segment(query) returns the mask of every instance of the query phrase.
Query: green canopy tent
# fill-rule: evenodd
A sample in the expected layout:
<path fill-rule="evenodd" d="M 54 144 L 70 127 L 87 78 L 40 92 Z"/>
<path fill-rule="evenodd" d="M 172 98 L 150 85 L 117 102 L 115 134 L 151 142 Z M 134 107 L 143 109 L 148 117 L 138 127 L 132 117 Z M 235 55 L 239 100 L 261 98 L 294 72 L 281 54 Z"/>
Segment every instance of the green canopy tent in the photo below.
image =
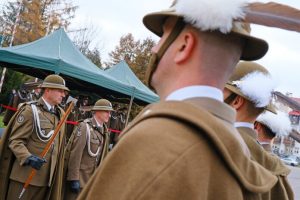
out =
<path fill-rule="evenodd" d="M 36 77 L 43 79 L 48 75 L 52 73 L 59 74 L 65 78 L 67 85 L 71 90 L 75 90 L 94 93 L 102 97 L 112 100 L 126 97 L 130 98 L 135 90 L 131 85 L 127 85 L 121 82 L 105 73 L 90 61 L 76 48 L 63 29 L 59 29 L 51 34 L 33 42 L 12 47 L 0 48 L 0 66 L 5 67 Z M 140 95 L 135 97 L 135 102 L 141 105 L 143 105 L 157 101 L 157 96 L 153 95 Z"/>
<path fill-rule="evenodd" d="M 132 71 L 128 65 L 125 61 L 122 61 L 117 64 L 105 70 L 105 73 L 113 77 L 118 80 L 124 84 L 133 87 L 132 91 L 131 100 L 129 106 L 129 110 L 131 109 L 132 101 L 136 98 L 142 98 L 151 97 L 155 98 L 155 102 L 159 100 L 159 97 L 141 82 Z M 127 118 L 126 123 L 127 125 L 129 115 L 127 115 Z"/>

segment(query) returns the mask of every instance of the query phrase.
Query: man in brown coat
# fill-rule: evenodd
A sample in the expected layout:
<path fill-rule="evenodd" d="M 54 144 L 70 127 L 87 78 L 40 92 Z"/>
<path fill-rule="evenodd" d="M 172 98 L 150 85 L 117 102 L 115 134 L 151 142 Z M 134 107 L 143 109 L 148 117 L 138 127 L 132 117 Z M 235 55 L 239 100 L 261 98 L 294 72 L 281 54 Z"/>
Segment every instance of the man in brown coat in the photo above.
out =
<path fill-rule="evenodd" d="M 224 93 L 225 102 L 227 103 L 237 111 L 237 114 L 235 126 L 241 135 L 250 150 L 252 158 L 268 170 L 278 177 L 278 183 L 268 192 L 261 194 L 261 199 L 268 200 L 274 199 L 279 200 L 285 200 L 294 199 L 293 191 L 287 180 L 287 176 L 290 171 L 281 161 L 279 158 L 265 151 L 257 140 L 257 134 L 254 128 L 254 123 L 256 119 L 265 109 L 273 112 L 276 110 L 271 110 L 270 103 L 272 94 L 275 84 L 268 71 L 262 66 L 253 62 L 240 62 L 237 66 L 234 73 L 225 86 Z"/>
<path fill-rule="evenodd" d="M 222 91 L 226 82 L 240 58 L 249 60 L 261 58 L 266 52 L 268 47 L 267 42 L 250 36 L 249 31 L 249 25 L 234 20 L 242 16 L 244 4 L 230 4 L 231 9 L 224 11 L 218 1 L 204 1 L 176 0 L 169 10 L 146 15 L 143 20 L 145 26 L 161 38 L 158 44 L 152 49 L 154 55 L 150 61 L 148 83 L 156 90 L 162 101 L 144 109 L 124 131 L 119 141 L 95 173 L 80 195 L 78 199 L 103 199 L 108 200 L 123 199 L 221 199 L 225 200 L 258 199 L 260 193 L 267 192 L 278 181 L 276 177 L 256 163 L 251 160 L 249 150 L 234 127 L 235 111 L 224 103 Z"/>
<path fill-rule="evenodd" d="M 48 199 L 53 196 L 52 192 L 55 190 L 53 186 L 57 180 L 58 168 L 64 148 L 64 128 L 63 126 L 59 134 L 55 139 L 50 149 L 44 158 L 39 157 L 53 133 L 60 119 L 64 113 L 62 109 L 58 106 L 65 96 L 65 92 L 70 90 L 65 85 L 64 79 L 57 75 L 50 75 L 46 77 L 41 86 L 42 90 L 42 96 L 38 101 L 26 103 L 22 105 L 10 121 L 0 145 L 0 174 L 1 178 L 0 183 L 0 199 L 18 199 L 20 193 L 28 176 L 33 168 L 37 170 L 36 174 L 21 199 Z"/>
<path fill-rule="evenodd" d="M 82 122 L 75 128 L 67 147 L 66 153 L 65 155 L 68 159 L 67 179 L 67 183 L 66 200 L 76 199 L 79 193 L 86 184 L 91 176 L 107 154 L 109 145 L 109 135 L 108 130 L 106 124 L 109 120 L 110 116 L 110 112 L 113 111 L 112 104 L 108 100 L 104 99 L 99 99 L 92 108 L 93 116 L 94 117 L 86 119 Z"/>

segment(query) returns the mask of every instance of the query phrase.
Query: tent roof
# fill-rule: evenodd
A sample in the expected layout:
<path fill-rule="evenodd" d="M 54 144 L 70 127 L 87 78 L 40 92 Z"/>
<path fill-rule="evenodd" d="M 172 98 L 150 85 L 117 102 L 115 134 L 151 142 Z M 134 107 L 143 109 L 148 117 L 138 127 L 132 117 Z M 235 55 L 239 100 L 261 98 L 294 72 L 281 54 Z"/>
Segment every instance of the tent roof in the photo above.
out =
<path fill-rule="evenodd" d="M 106 70 L 105 69 L 105 73 L 113 77 L 121 82 L 125 84 L 133 87 L 136 88 L 135 95 L 136 97 L 145 98 L 145 96 L 151 96 L 156 97 L 157 101 L 159 100 L 159 97 L 152 91 L 141 82 L 133 72 L 125 61 L 122 61 L 117 64 Z"/>
<path fill-rule="evenodd" d="M 125 84 L 105 73 L 90 61 L 76 48 L 63 29 L 59 29 L 51 34 L 33 42 L 21 45 L 10 47 L 0 48 L 0 66 L 9 68 L 36 77 L 43 79 L 49 74 L 54 73 L 62 75 L 66 80 L 67 86 L 72 90 L 85 91 L 95 93 L 102 97 L 111 99 L 116 98 L 124 98 L 124 96 L 128 98 L 132 95 L 135 90 L 133 86 Z M 136 102 L 140 104 L 151 103 L 157 100 L 157 96 L 144 96 L 140 95 L 135 97 Z"/>

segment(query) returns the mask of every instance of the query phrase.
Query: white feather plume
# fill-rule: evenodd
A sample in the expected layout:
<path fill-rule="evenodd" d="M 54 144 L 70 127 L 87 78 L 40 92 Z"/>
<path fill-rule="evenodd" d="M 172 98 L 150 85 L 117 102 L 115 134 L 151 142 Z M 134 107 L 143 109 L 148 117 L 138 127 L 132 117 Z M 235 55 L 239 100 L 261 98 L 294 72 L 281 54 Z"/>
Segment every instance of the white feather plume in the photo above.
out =
<path fill-rule="evenodd" d="M 238 81 L 234 81 L 233 84 L 235 84 L 245 96 L 249 98 L 256 106 L 256 107 L 261 108 L 267 106 L 271 100 L 272 96 L 272 92 L 275 88 L 276 87 L 276 83 L 274 79 L 271 76 L 258 71 L 254 71 L 254 72 L 248 74 Z"/>
<path fill-rule="evenodd" d="M 246 16 L 243 10 L 248 4 L 250 0 L 231 0 L 227 1 L 221 0 L 177 0 L 175 7 L 177 13 L 183 15 L 186 22 L 189 23 L 203 31 L 212 30 L 218 30 L 223 33 L 227 33 L 231 31 L 232 27 L 233 20 L 238 19 L 242 19 Z"/>
<path fill-rule="evenodd" d="M 285 136 L 289 134 L 292 130 L 291 123 L 287 113 L 277 111 L 277 114 L 274 114 L 270 112 L 267 111 L 263 113 L 257 118 L 258 123 L 259 122 L 260 122 L 268 127 L 278 136 Z"/>

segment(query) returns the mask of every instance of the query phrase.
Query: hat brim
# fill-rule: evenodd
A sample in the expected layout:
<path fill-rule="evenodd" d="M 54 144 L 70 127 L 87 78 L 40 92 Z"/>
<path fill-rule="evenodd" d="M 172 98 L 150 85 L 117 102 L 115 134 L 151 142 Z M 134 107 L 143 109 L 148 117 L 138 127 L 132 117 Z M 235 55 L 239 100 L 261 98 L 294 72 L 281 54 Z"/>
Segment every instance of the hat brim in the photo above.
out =
<path fill-rule="evenodd" d="M 226 83 L 225 88 L 226 88 L 232 92 L 240 96 L 241 96 L 246 99 L 250 101 L 251 101 L 248 97 L 243 94 L 238 88 L 230 84 Z M 269 111 L 275 114 L 277 114 L 277 113 L 274 107 L 270 104 L 265 107 L 264 108 L 264 109 Z"/>
<path fill-rule="evenodd" d="M 277 112 L 275 108 L 272 104 L 270 104 L 266 106 L 265 109 L 266 110 L 270 112 L 272 112 L 272 113 L 277 115 Z"/>
<path fill-rule="evenodd" d="M 93 107 L 91 111 L 114 111 L 114 109 L 110 108 L 105 108 Z"/>
<path fill-rule="evenodd" d="M 70 91 L 67 87 L 63 86 L 56 86 L 49 84 L 43 84 L 39 87 L 41 88 L 45 88 L 56 89 L 61 89 L 69 92 Z"/>
<path fill-rule="evenodd" d="M 247 97 L 236 87 L 230 84 L 226 83 L 225 88 L 226 88 L 232 92 L 240 96 L 242 96 L 242 97 L 247 99 L 248 100 L 249 100 L 248 97 Z"/>
<path fill-rule="evenodd" d="M 256 122 L 257 122 L 269 129 L 270 133 L 275 137 L 277 134 L 270 128 L 272 127 L 270 127 L 265 123 L 261 121 L 256 120 Z"/>
<path fill-rule="evenodd" d="M 268 43 L 262 39 L 251 36 L 250 35 L 245 33 L 237 32 L 233 30 L 229 34 L 235 35 L 245 39 L 246 42 L 240 59 L 243 60 L 249 61 L 256 60 L 261 58 L 267 53 L 268 49 Z M 161 37 L 163 34 L 163 25 L 165 21 L 168 17 L 183 17 L 175 13 L 173 9 L 163 11 L 159 12 L 154 12 L 144 16 L 143 21 L 144 25 L 152 32 L 158 36 Z"/>

